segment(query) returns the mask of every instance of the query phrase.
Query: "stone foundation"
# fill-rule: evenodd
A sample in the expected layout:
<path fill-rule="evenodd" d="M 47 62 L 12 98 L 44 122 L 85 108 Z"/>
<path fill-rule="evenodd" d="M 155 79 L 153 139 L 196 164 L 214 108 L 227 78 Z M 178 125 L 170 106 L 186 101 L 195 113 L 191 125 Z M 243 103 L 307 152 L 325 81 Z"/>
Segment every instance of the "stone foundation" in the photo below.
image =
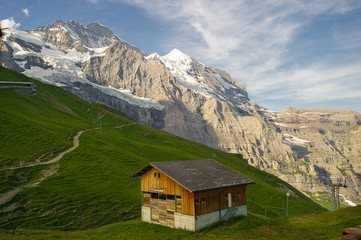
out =
<path fill-rule="evenodd" d="M 174 228 L 192 231 L 198 230 L 205 227 L 210 225 L 220 220 L 219 215 L 219 211 L 215 211 L 217 212 L 213 212 L 201 215 L 195 216 L 185 215 L 180 213 L 174 212 Z M 151 211 L 150 207 L 146 207 L 142 206 L 142 220 L 145 222 L 160 224 L 157 222 L 151 222 Z M 238 209 L 234 216 L 247 216 L 247 206 L 243 204 L 243 206 L 234 207 Z M 228 209 L 223 209 L 225 210 L 221 210 L 221 218 L 224 216 Z"/>
<path fill-rule="evenodd" d="M 146 222 L 151 223 L 151 211 L 150 207 L 142 206 L 142 210 L 141 214 L 142 216 L 142 221 Z"/>
<path fill-rule="evenodd" d="M 196 217 L 196 229 L 198 230 L 205 227 L 210 225 L 220 220 L 219 215 L 219 211 L 215 211 L 217 212 L 213 212 L 197 216 Z M 247 207 L 248 206 L 244 205 L 242 206 L 234 207 L 238 209 L 236 213 L 232 216 L 240 216 L 242 215 L 247 216 Z M 225 210 L 221 210 L 221 219 L 222 219 L 228 209 L 223 209 Z"/>

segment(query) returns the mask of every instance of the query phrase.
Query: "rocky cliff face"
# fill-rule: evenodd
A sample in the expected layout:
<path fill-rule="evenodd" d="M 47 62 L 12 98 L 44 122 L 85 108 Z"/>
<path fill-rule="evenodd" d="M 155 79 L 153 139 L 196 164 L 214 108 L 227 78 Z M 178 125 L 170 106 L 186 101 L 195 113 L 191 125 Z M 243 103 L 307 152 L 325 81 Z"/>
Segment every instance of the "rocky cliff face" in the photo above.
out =
<path fill-rule="evenodd" d="M 1 59 L 2 64 L 48 83 L 57 85 L 89 101 L 101 102 L 120 110 L 139 122 L 164 130 L 187 139 L 199 142 L 229 152 L 242 154 L 247 161 L 256 167 L 269 172 L 289 182 L 310 196 L 324 198 L 329 189 L 328 185 L 339 183 L 346 184 L 349 188 L 341 188 L 340 192 L 348 199 L 355 202 L 360 202 L 361 184 L 360 165 L 361 145 L 359 141 L 361 134 L 361 117 L 359 113 L 347 110 L 312 109 L 308 110 L 289 107 L 280 112 L 270 112 L 250 100 L 243 85 L 234 79 L 227 73 L 200 63 L 176 49 L 163 57 L 155 53 L 149 55 L 115 36 L 108 28 L 96 23 L 85 26 L 75 22 L 64 23 L 58 20 L 55 24 L 43 27 L 27 32 L 12 30 L 6 32 Z"/>
<path fill-rule="evenodd" d="M 360 170 L 360 160 L 361 146 L 360 142 L 356 140 L 360 135 L 361 129 L 359 126 L 361 121 L 360 114 L 348 109 L 333 110 L 327 109 L 299 109 L 289 107 L 278 113 L 270 113 L 271 118 L 282 134 L 282 141 L 292 149 L 296 156 L 299 166 L 294 169 L 299 172 L 295 175 L 289 175 L 285 174 L 282 178 L 290 182 L 294 182 L 298 188 L 315 193 L 322 192 L 322 183 L 327 185 L 339 183 L 348 186 L 347 189 L 340 189 L 341 193 L 349 192 L 353 192 L 353 196 L 352 200 L 356 202 L 360 201 L 359 196 L 361 189 L 359 183 L 361 179 Z M 309 182 L 309 186 L 302 186 L 301 182 Z M 305 181 L 299 181 L 302 177 Z"/>

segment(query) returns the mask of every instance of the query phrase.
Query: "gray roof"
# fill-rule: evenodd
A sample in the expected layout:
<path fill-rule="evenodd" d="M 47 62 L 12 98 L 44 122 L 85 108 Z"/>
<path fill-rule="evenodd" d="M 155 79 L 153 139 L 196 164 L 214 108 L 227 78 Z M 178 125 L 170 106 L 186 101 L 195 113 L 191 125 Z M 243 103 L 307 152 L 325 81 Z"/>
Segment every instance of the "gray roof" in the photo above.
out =
<path fill-rule="evenodd" d="M 156 168 L 190 191 L 194 192 L 234 186 L 252 184 L 255 182 L 218 162 L 210 159 L 211 160 L 196 160 L 178 161 L 156 162 L 152 162 L 131 176 L 136 177 L 140 176 L 145 172 L 154 167 Z"/>

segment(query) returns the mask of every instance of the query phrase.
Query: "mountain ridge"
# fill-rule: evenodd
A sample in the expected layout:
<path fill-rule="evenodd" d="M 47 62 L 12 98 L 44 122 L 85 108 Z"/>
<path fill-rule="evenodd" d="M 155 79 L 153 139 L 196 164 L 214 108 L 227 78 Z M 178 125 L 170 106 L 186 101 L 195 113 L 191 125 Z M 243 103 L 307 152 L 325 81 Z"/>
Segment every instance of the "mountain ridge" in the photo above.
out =
<path fill-rule="evenodd" d="M 65 33 L 65 38 L 57 40 L 46 28 L 38 28 L 44 30 L 43 38 L 14 31 L 9 31 L 4 44 L 5 58 L 1 62 L 16 70 L 21 70 L 29 76 L 34 76 L 43 81 L 57 85 L 89 101 L 101 102 L 120 110 L 141 123 L 164 130 L 178 136 L 229 152 L 242 154 L 250 164 L 275 175 L 293 184 L 308 195 L 322 200 L 327 197 L 324 193 L 329 191 L 327 185 L 332 183 L 332 179 L 345 182 L 352 188 L 341 189 L 342 194 L 353 201 L 360 202 L 361 178 L 358 158 L 360 146 L 356 140 L 360 131 L 360 113 L 346 111 L 350 116 L 341 117 L 346 114 L 344 110 L 319 114 L 314 110 L 312 114 L 291 108 L 278 112 L 272 112 L 251 101 L 244 86 L 224 71 L 205 65 L 177 50 L 164 56 L 144 54 L 140 49 L 136 50 L 120 41 L 115 41 L 106 47 L 90 49 L 81 41 L 75 41 Z M 81 24 L 77 28 L 81 32 L 86 28 Z M 55 44 L 60 44 L 60 48 L 50 44 L 53 40 Z M 15 39 L 23 39 L 22 42 Z"/>

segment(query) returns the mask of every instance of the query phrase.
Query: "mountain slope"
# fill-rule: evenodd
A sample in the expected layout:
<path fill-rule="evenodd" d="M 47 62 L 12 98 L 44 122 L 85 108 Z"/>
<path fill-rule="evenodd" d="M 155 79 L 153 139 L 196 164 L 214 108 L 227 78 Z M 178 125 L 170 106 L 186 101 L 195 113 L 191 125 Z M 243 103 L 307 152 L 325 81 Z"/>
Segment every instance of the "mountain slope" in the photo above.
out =
<path fill-rule="evenodd" d="M 13 228 L 74 230 L 93 228 L 120 221 L 140 217 L 139 180 L 129 176 L 151 161 L 160 161 L 213 158 L 252 179 L 258 183 L 247 188 L 248 204 L 249 211 L 256 214 L 263 214 L 265 205 L 284 207 L 286 203 L 285 191 L 291 192 L 290 200 L 290 215 L 299 215 L 310 213 L 326 211 L 288 184 L 273 176 L 248 165 L 239 155 L 231 154 L 207 147 L 134 122 L 119 112 L 102 105 L 86 102 L 59 88 L 38 82 L 13 71 L 0 67 L 0 81 L 34 81 L 37 86 L 37 95 L 26 95 L 16 92 L 12 89 L 0 89 L 0 101 L 7 105 L 0 105 L 1 138 L 3 143 L 8 142 L 9 149 L 1 148 L 0 155 L 2 160 L 0 170 L 0 201 L 14 190 L 18 190 L 17 194 L 1 204 L 0 215 L 0 227 L 8 229 Z M 31 167 L 19 167 L 19 160 L 35 163 L 47 161 L 58 152 L 68 148 L 72 141 L 72 136 L 81 129 L 89 129 L 80 136 L 79 147 L 67 154 L 58 162 L 46 165 L 39 165 Z M 270 217 L 284 215 L 284 211 L 276 209 L 268 213 Z M 20 150 L 18 142 L 23 138 L 21 148 L 37 150 L 32 154 Z M 17 170 L 8 168 L 12 166 L 18 166 Z M 11 131 L 2 131 L 7 128 Z M 101 132 L 99 128 L 101 120 Z"/>
<path fill-rule="evenodd" d="M 328 197 L 329 185 L 342 183 L 350 187 L 340 189 L 342 195 L 353 202 L 360 202 L 361 180 L 359 159 L 360 155 L 358 139 L 360 135 L 361 114 L 348 110 L 333 111 L 325 110 L 317 111 L 313 114 L 282 111 L 278 113 L 268 111 L 261 106 L 251 101 L 244 86 L 225 72 L 205 65 L 176 49 L 163 57 L 155 53 L 148 55 L 117 37 L 107 28 L 96 23 L 85 26 L 73 21 L 65 23 L 58 21 L 54 24 L 26 32 L 7 30 L 4 41 L 1 59 L 4 65 L 45 82 L 56 85 L 88 101 L 100 102 L 120 110 L 138 122 L 163 130 L 181 137 L 232 153 L 242 154 L 249 164 L 278 176 L 294 185 L 305 193 L 322 201 Z M 293 128 L 289 119 L 284 116 L 293 116 L 297 119 L 302 119 L 302 125 Z M 298 110 L 309 112 L 314 110 Z"/>

